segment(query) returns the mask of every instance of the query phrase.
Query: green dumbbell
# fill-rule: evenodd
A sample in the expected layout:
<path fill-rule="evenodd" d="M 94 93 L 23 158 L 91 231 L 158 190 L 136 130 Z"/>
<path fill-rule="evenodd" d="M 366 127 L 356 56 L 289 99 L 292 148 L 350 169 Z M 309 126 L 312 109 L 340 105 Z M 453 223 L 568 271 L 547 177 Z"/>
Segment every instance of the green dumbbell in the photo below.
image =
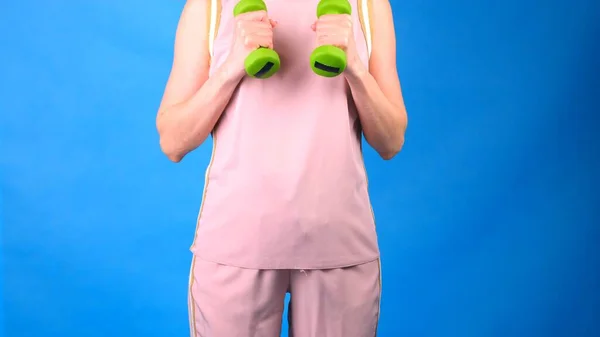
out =
<path fill-rule="evenodd" d="M 312 53 L 310 57 L 311 69 L 318 75 L 326 77 L 334 77 L 342 73 L 345 69 L 347 64 L 346 53 L 340 48 L 330 45 L 324 45 L 316 48 Z M 317 7 L 317 17 L 330 14 L 344 14 L 351 15 L 352 9 L 348 0 L 320 0 Z"/>
<path fill-rule="evenodd" d="M 273 50 L 265 47 L 261 47 L 249 53 L 244 63 L 247 74 L 253 77 L 263 79 L 270 77 L 280 69 L 280 59 L 278 54 Z M 267 10 L 266 4 L 261 0 L 241 0 L 236 5 L 233 11 L 235 16 L 245 13 L 257 11 Z"/>

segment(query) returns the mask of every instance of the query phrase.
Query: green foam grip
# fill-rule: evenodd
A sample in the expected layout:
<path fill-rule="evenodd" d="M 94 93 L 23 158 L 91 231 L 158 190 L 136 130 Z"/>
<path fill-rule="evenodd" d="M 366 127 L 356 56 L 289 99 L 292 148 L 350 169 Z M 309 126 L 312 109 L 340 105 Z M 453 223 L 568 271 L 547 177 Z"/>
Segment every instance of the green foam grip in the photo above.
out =
<path fill-rule="evenodd" d="M 318 18 L 324 15 L 333 14 L 345 14 L 350 15 L 352 12 L 352 8 L 350 2 L 347 0 L 321 0 L 317 7 L 317 16 Z"/>
<path fill-rule="evenodd" d="M 265 79 L 270 77 L 278 71 L 280 67 L 280 59 L 278 54 L 274 50 L 267 48 L 261 47 L 251 52 L 246 58 L 244 63 L 245 67 L 246 73 L 250 76 L 257 78 Z"/>
<path fill-rule="evenodd" d="M 347 63 L 346 53 L 338 47 L 327 45 L 316 47 L 310 57 L 310 62 L 313 72 L 324 77 L 334 77 L 339 75 L 346 69 Z M 317 17 L 330 14 L 345 14 L 349 15 L 353 12 L 349 0 L 321 0 L 317 7 Z"/>
<path fill-rule="evenodd" d="M 249 76 L 262 79 L 265 79 L 270 77 L 278 71 L 280 67 L 280 59 L 278 54 L 274 50 L 264 47 L 260 47 L 249 54 L 246 58 L 244 64 L 246 72 Z M 257 11 L 266 11 L 267 9 L 266 4 L 261 0 L 241 0 L 236 5 L 233 11 L 235 16 L 246 13 Z"/>
<path fill-rule="evenodd" d="M 323 45 L 315 48 L 310 57 L 311 68 L 315 74 L 325 77 L 335 77 L 342 73 L 345 69 L 347 64 L 346 53 L 341 49 L 337 47 L 329 45 Z"/>
<path fill-rule="evenodd" d="M 261 0 L 240 0 L 236 5 L 233 10 L 235 16 L 246 13 L 257 11 L 266 11 L 267 9 L 266 4 Z"/>

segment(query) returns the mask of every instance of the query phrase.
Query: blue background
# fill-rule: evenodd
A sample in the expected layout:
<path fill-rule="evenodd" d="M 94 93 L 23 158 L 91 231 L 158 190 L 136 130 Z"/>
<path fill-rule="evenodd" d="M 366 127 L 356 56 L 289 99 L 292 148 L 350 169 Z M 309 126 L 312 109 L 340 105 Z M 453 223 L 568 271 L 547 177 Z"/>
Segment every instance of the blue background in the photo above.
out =
<path fill-rule="evenodd" d="M 380 337 L 412 336 L 455 337 L 577 337 L 600 336 L 600 219 L 598 199 L 600 160 L 597 141 L 600 85 L 600 4 L 595 0 L 416 1 L 393 1 L 398 43 L 398 64 L 410 120 L 404 151 L 391 162 L 383 162 L 369 148 L 365 153 L 383 258 L 383 295 Z M 4 1 L 0 2 L 1 69 L 0 145 L 2 241 L 4 332 L 7 337 L 50 336 L 188 336 L 186 297 L 191 243 L 211 146 L 208 142 L 176 166 L 160 153 L 154 122 L 157 108 L 171 64 L 173 37 L 183 0 L 75 1 Z"/>

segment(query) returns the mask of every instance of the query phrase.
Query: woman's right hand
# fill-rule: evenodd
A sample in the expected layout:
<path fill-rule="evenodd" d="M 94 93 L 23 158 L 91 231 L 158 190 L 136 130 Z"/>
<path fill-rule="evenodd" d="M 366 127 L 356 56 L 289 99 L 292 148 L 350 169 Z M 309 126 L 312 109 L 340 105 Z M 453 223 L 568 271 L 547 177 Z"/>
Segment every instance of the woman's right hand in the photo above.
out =
<path fill-rule="evenodd" d="M 276 25 L 275 21 L 269 19 L 266 11 L 258 11 L 241 14 L 235 17 L 235 27 L 232 45 L 226 63 L 230 64 L 233 70 L 243 76 L 245 73 L 244 61 L 249 54 L 260 47 L 273 48 L 273 29 Z"/>

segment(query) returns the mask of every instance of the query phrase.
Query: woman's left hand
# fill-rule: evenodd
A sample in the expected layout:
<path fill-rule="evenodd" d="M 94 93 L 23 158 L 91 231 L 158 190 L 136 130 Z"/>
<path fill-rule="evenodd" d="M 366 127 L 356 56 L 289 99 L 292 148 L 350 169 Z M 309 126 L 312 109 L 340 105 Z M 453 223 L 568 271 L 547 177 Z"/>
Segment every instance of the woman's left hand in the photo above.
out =
<path fill-rule="evenodd" d="M 355 43 L 352 18 L 351 15 L 341 14 L 322 15 L 311 27 L 317 34 L 317 46 L 328 45 L 333 45 L 345 51 L 347 58 L 347 66 L 345 71 L 353 72 L 359 70 L 361 66 L 363 66 L 357 52 Z"/>

